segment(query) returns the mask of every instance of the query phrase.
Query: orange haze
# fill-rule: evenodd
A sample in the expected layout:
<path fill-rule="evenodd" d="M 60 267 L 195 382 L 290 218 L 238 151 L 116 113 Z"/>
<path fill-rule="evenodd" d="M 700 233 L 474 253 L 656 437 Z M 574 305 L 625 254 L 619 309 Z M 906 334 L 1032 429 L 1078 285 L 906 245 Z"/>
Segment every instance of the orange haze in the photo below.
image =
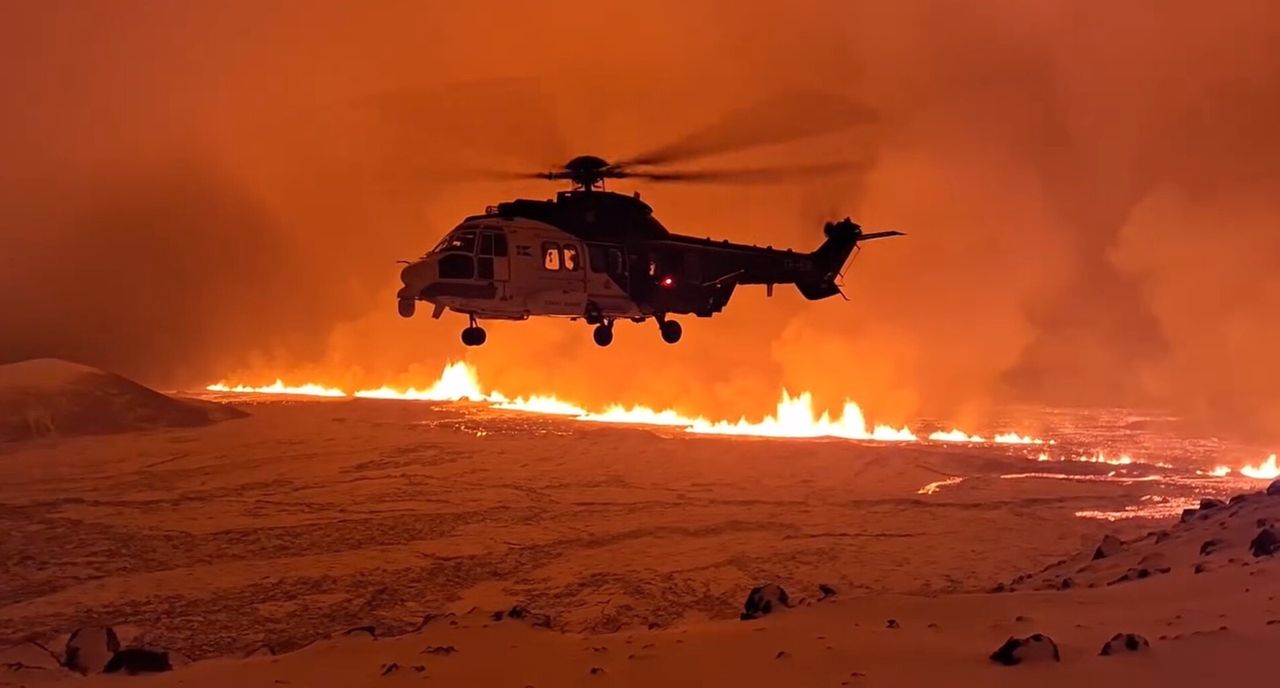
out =
<path fill-rule="evenodd" d="M 1002 402 L 1159 405 L 1219 429 L 1269 441 L 1280 438 L 1280 131 L 1280 10 L 1270 1 L 996 2 L 618 3 L 47 2 L 0 6 L 0 361 L 45 355 L 73 358 L 167 386 L 199 386 L 224 377 L 268 383 L 280 374 L 350 388 L 431 383 L 445 359 L 459 355 L 460 316 L 404 321 L 395 316 L 396 259 L 418 256 L 463 216 L 504 198 L 552 194 L 544 182 L 477 182 L 477 169 L 540 169 L 578 152 L 620 156 L 671 140 L 770 95 L 817 91 L 863 104 L 877 112 L 876 123 L 824 138 L 734 155 L 746 164 L 856 157 L 869 167 L 821 181 L 769 188 L 638 186 L 672 230 L 803 248 L 817 245 L 822 220 L 849 214 L 874 229 L 901 228 L 912 236 L 867 247 L 848 277 L 850 301 L 805 302 L 791 290 L 742 290 L 721 317 L 685 322 L 685 341 L 669 348 L 651 326 L 620 325 L 614 347 L 597 350 L 585 326 L 556 320 L 491 326 L 488 345 L 467 355 L 511 395 L 549 389 L 585 403 L 625 400 L 732 417 L 772 406 L 780 387 L 811 390 L 824 405 L 853 397 L 893 424 L 926 414 L 964 424 Z M 822 117 L 799 98 L 779 121 Z"/>

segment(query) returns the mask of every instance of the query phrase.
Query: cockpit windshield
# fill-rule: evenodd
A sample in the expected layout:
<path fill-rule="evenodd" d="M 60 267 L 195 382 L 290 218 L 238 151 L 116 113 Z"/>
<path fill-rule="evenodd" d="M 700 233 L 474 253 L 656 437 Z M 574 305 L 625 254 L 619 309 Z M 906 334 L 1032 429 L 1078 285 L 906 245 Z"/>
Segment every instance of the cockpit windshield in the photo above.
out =
<path fill-rule="evenodd" d="M 442 252 L 453 252 L 474 253 L 476 242 L 476 231 L 460 231 L 452 234 L 446 239 L 441 249 Z"/>

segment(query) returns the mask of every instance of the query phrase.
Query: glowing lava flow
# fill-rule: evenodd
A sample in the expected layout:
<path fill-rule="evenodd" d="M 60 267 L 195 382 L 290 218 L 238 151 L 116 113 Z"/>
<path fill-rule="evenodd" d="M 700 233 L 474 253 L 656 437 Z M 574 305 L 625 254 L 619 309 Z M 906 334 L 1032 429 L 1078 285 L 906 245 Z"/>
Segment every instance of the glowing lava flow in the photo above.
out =
<path fill-rule="evenodd" d="M 700 419 L 686 429 L 691 433 L 724 435 L 803 438 L 832 437 L 860 440 L 893 441 L 916 441 L 916 436 L 906 427 L 896 429 L 886 425 L 877 425 L 869 432 L 861 409 L 853 401 L 846 401 L 839 417 L 833 420 L 826 412 L 816 416 L 813 406 L 811 394 L 805 392 L 794 398 L 784 389 L 782 398 L 778 403 L 775 416 L 767 416 L 760 422 L 751 422 L 742 417 L 736 424 L 725 421 L 711 422 Z"/>
<path fill-rule="evenodd" d="M 1028 436 L 1023 436 L 1016 433 L 1003 433 L 994 435 L 993 442 L 1000 444 L 1034 444 L 1036 445 L 1045 444 L 1045 440 Z M 1049 441 L 1049 444 L 1053 444 L 1053 441 Z"/>
<path fill-rule="evenodd" d="M 975 435 L 970 435 L 958 429 L 953 429 L 947 432 L 939 431 L 935 431 L 928 436 L 929 440 L 941 442 L 980 443 L 987 442 L 983 437 Z"/>
<path fill-rule="evenodd" d="M 811 394 L 806 392 L 793 397 L 785 389 L 774 413 L 756 422 L 742 418 L 735 422 L 686 416 L 672 409 L 658 410 L 643 406 L 612 405 L 601 412 L 593 412 L 550 395 L 510 398 L 497 391 L 486 392 L 481 385 L 475 368 L 464 361 L 447 364 L 439 379 L 426 389 L 398 389 L 388 386 L 356 391 L 353 396 L 360 398 L 452 402 L 464 400 L 488 404 L 495 408 L 540 414 L 561 416 L 588 422 L 677 427 L 694 434 L 788 438 L 820 438 L 824 437 L 887 442 L 909 442 L 919 440 L 908 427 L 897 428 L 882 424 L 869 426 L 860 407 L 852 401 L 846 401 L 838 416 L 815 410 Z M 313 384 L 291 387 L 278 380 L 274 384 L 263 387 L 235 386 L 219 383 L 206 388 L 211 391 L 224 392 L 309 395 L 331 397 L 347 397 L 343 390 Z M 928 438 L 935 441 L 987 443 L 986 439 L 957 430 L 946 433 L 934 433 Z M 1007 433 L 994 436 L 995 443 L 1044 444 L 1043 440 Z"/>
<path fill-rule="evenodd" d="M 1247 464 L 1239 469 L 1239 473 L 1246 478 L 1265 480 L 1272 480 L 1280 477 L 1280 466 L 1277 462 L 1277 454 L 1272 454 L 1263 462 L 1256 466 Z M 1234 472 L 1230 467 L 1219 465 L 1209 471 L 1196 471 L 1199 473 L 1216 477 L 1228 477 Z"/>
<path fill-rule="evenodd" d="M 990 442 L 1003 444 L 1041 445 L 1046 444 L 1045 440 L 1015 433 L 1003 433 L 997 434 L 990 440 L 978 435 L 970 435 L 961 430 L 953 428 L 949 431 L 936 431 L 927 436 L 930 441 L 977 444 L 984 444 Z M 1054 444 L 1050 440 L 1048 444 Z"/>
<path fill-rule="evenodd" d="M 1240 473 L 1247 477 L 1257 479 L 1274 479 L 1280 477 L 1280 467 L 1277 463 L 1277 455 L 1273 454 L 1268 457 L 1266 461 L 1257 466 L 1247 465 L 1240 469 Z"/>
<path fill-rule="evenodd" d="M 1124 466 L 1134 464 L 1134 459 L 1126 454 L 1122 454 L 1117 457 L 1108 457 L 1102 452 L 1092 455 L 1081 455 L 1074 457 L 1060 457 L 1056 459 L 1043 452 L 1038 455 L 1037 460 L 1041 462 L 1058 461 L 1071 461 L 1089 463 L 1098 463 L 1119 466 Z M 1161 466 L 1161 464 L 1155 464 L 1154 465 Z"/>
<path fill-rule="evenodd" d="M 376 389 L 356 391 L 354 396 L 364 398 L 434 401 L 455 401 L 466 400 L 478 402 L 492 400 L 490 396 L 483 393 L 475 369 L 462 361 L 446 365 L 440 377 L 431 387 L 421 390 L 412 387 L 406 390 L 398 390 L 385 386 Z"/>
<path fill-rule="evenodd" d="M 347 397 L 346 393 L 342 390 L 311 383 L 298 386 L 287 386 L 280 378 L 273 383 L 265 386 L 256 387 L 241 385 L 230 386 L 222 382 L 207 386 L 206 390 L 225 393 L 255 393 L 293 395 L 328 397 Z"/>

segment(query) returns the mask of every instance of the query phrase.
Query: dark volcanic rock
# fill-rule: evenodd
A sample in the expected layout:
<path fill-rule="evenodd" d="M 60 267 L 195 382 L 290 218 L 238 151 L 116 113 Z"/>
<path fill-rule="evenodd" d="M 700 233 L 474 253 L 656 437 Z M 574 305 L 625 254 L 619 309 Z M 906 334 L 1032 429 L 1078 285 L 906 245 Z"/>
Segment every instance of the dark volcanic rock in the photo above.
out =
<path fill-rule="evenodd" d="M 1212 498 L 1202 498 L 1199 507 L 1202 510 L 1207 510 L 1221 507 L 1226 505 L 1226 502 L 1220 499 Z"/>
<path fill-rule="evenodd" d="M 521 605 L 516 605 L 506 612 L 507 618 L 515 620 L 525 621 L 534 627 L 551 628 L 551 617 L 546 614 L 533 612 Z M 501 617 L 495 614 L 495 619 L 500 619 Z"/>
<path fill-rule="evenodd" d="M 1222 548 L 1226 541 L 1218 538 L 1214 538 L 1206 541 L 1201 546 L 1199 552 L 1202 556 L 1208 555 Z"/>
<path fill-rule="evenodd" d="M 1137 580 L 1145 579 L 1157 575 L 1167 574 L 1171 571 L 1171 567 L 1165 566 L 1147 567 L 1132 568 L 1128 570 L 1120 577 L 1107 584 L 1110 585 Z"/>
<path fill-rule="evenodd" d="M 1180 517 L 1180 521 L 1183 523 L 1187 523 L 1193 520 L 1199 513 L 1199 509 L 1193 508 L 1184 509 Z"/>
<path fill-rule="evenodd" d="M 131 675 L 142 673 L 155 673 L 169 671 L 173 669 L 169 653 L 162 650 L 139 647 L 121 649 L 114 654 L 104 668 L 104 673 L 125 673 Z"/>
<path fill-rule="evenodd" d="M 109 627 L 83 627 L 72 632 L 66 644 L 64 666 L 83 674 L 100 673 L 120 648 L 120 642 L 114 630 Z"/>
<path fill-rule="evenodd" d="M 1113 535 L 1107 534 L 1102 540 L 1095 550 L 1092 557 L 1094 561 L 1113 556 L 1119 552 L 1123 547 L 1123 543 L 1120 539 Z"/>
<path fill-rule="evenodd" d="M 1280 479 L 1277 479 L 1270 483 L 1266 489 L 1266 494 L 1272 496 L 1280 496 Z"/>
<path fill-rule="evenodd" d="M 1269 556 L 1280 551 L 1280 537 L 1273 528 L 1268 527 L 1260 531 L 1256 537 L 1251 541 L 1250 546 L 1251 551 L 1254 557 L 1258 557 Z"/>
<path fill-rule="evenodd" d="M 1141 652 L 1149 649 L 1149 641 L 1143 636 L 1131 633 L 1117 633 L 1108 642 L 1104 644 L 1099 653 L 1101 656 L 1106 656 L 1131 652 Z"/>
<path fill-rule="evenodd" d="M 752 588 L 744 604 L 744 610 L 740 616 L 741 621 L 755 619 L 781 609 L 790 607 L 790 598 L 782 586 L 772 583 Z"/>
<path fill-rule="evenodd" d="M 1038 633 L 1022 638 L 1010 637 L 1003 645 L 990 655 L 990 660 L 1006 666 L 1013 666 L 1028 662 L 1034 663 L 1039 662 L 1060 661 L 1060 655 L 1056 643 L 1046 635 Z"/>
<path fill-rule="evenodd" d="M 838 594 L 837 590 L 833 587 L 825 583 L 818 586 L 820 595 L 819 600 L 825 600 Z"/>

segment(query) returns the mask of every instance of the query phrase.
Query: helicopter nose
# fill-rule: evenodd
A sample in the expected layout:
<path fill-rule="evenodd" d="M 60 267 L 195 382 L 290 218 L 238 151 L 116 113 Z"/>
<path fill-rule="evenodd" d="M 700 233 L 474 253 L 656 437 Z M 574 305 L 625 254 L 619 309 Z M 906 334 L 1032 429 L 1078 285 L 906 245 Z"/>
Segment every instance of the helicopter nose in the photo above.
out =
<path fill-rule="evenodd" d="M 417 298 L 425 287 L 434 281 L 437 270 L 434 264 L 434 258 L 429 257 L 414 262 L 407 265 L 401 270 L 400 277 L 403 287 L 399 292 L 399 298 Z"/>
<path fill-rule="evenodd" d="M 428 281 L 433 273 L 431 263 L 433 262 L 433 258 L 425 258 L 409 264 L 404 267 L 400 274 L 402 283 L 406 285 L 423 284 Z"/>

